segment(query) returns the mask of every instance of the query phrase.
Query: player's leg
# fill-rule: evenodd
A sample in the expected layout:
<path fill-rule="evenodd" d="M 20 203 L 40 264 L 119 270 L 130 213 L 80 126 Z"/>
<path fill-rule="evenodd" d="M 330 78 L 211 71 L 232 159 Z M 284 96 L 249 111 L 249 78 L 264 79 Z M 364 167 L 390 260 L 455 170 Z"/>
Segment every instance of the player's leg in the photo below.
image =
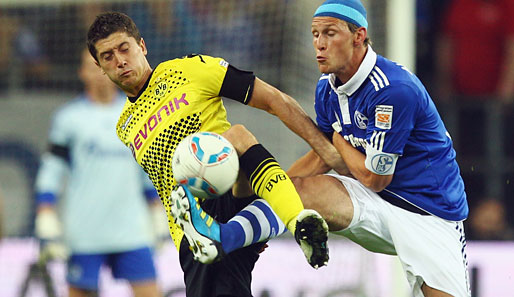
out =
<path fill-rule="evenodd" d="M 286 231 L 286 227 L 273 211 L 268 203 L 262 199 L 257 199 L 253 201 L 245 207 L 225 223 L 220 223 L 215 220 L 202 209 L 198 201 L 185 186 L 179 186 L 177 190 L 173 191 L 170 198 L 172 203 L 171 211 L 177 223 L 181 226 L 193 252 L 195 259 L 203 263 L 210 263 L 237 249 L 248 246 L 254 243 L 262 242 L 282 234 Z"/>
<path fill-rule="evenodd" d="M 423 293 L 424 297 L 451 297 L 453 296 L 444 292 L 430 287 L 424 283 L 421 288 L 421 289 Z"/>
<path fill-rule="evenodd" d="M 344 186 L 348 193 L 353 206 L 353 217 L 347 227 L 333 233 L 345 236 L 370 251 L 387 254 L 398 255 L 402 264 L 413 293 L 414 297 L 433 296 L 445 292 L 454 296 L 468 296 L 468 286 L 467 265 L 465 251 L 465 238 L 461 222 L 452 222 L 430 215 L 423 215 L 405 210 L 389 203 L 354 179 L 334 175 Z M 329 224 L 334 223 L 329 219 Z"/>
<path fill-rule="evenodd" d="M 293 177 L 291 178 L 300 196 L 305 208 L 309 209 L 313 209 L 320 213 L 327 223 L 331 231 L 337 231 L 348 227 L 353 218 L 354 208 L 348 192 L 343 183 L 337 179 L 329 175 L 319 175 L 308 177 Z"/>
<path fill-rule="evenodd" d="M 113 276 L 118 279 L 125 279 L 130 283 L 135 297 L 157 297 L 161 296 L 161 293 L 156 282 L 156 273 L 152 253 L 149 247 L 144 247 L 138 249 L 112 254 L 109 257 L 109 264 L 111 267 Z"/>
<path fill-rule="evenodd" d="M 413 296 L 420 297 L 450 296 L 469 297 L 470 295 L 465 248 L 466 242 L 462 222 L 453 222 L 430 215 L 420 215 L 392 205 L 385 201 L 380 201 L 387 206 L 382 207 L 383 215 L 389 218 L 389 230 L 397 253 L 402 264 L 408 280 L 413 292 Z"/>
<path fill-rule="evenodd" d="M 305 232 L 309 233 L 308 241 L 302 240 L 304 244 L 308 243 L 311 250 L 316 250 L 315 254 L 321 256 L 314 258 L 306 256 L 310 264 L 315 268 L 325 265 L 328 260 L 328 248 L 326 244 L 328 237 L 328 227 L 323 219 L 315 210 L 305 210 L 292 182 L 270 153 L 259 144 L 254 136 L 241 125 L 236 125 L 227 131 L 224 135 L 234 146 L 240 155 L 241 168 L 248 178 L 246 181 L 238 180 L 238 184 L 234 188 L 236 192 L 248 192 L 248 179 L 254 192 L 268 202 L 279 217 L 289 228 L 293 235 L 298 223 Z M 258 237 L 254 237 L 261 231 L 261 225 L 271 225 L 277 222 L 273 211 L 262 211 L 265 207 L 269 209 L 269 205 L 261 205 L 261 210 L 264 215 L 259 219 L 250 221 L 241 214 L 239 218 L 250 222 L 246 228 L 234 227 L 229 232 L 223 232 L 222 228 L 228 229 L 236 224 L 219 225 L 201 209 L 197 201 L 181 188 L 171 195 L 173 207 L 172 212 L 176 220 L 182 227 L 194 253 L 198 260 L 204 263 L 214 260 L 211 255 L 215 254 L 216 249 L 220 253 L 219 242 L 229 252 L 235 249 L 243 247 L 254 242 L 264 240 L 279 235 L 279 233 L 262 234 Z M 238 221 L 237 215 L 234 221 Z M 303 235 L 298 238 L 306 237 Z"/>
<path fill-rule="evenodd" d="M 154 297 L 162 296 L 159 289 L 157 284 L 156 281 L 148 281 L 146 282 L 131 282 L 130 284 L 132 288 L 134 296 L 137 297 L 151 297 L 156 296 Z"/>
<path fill-rule="evenodd" d="M 69 287 L 68 292 L 68 296 L 71 297 L 98 297 L 98 291 L 96 290 L 90 290 L 73 287 Z"/>
<path fill-rule="evenodd" d="M 92 297 L 98 295 L 98 280 L 100 268 L 106 259 L 106 256 L 102 254 L 72 254 L 68 260 L 67 267 L 67 280 L 69 289 L 68 290 L 68 296 L 73 297 Z"/>
<path fill-rule="evenodd" d="M 246 175 L 254 192 L 268 202 L 290 231 L 294 234 L 297 216 L 304 208 L 300 198 L 288 176 L 275 159 L 257 140 L 243 125 L 234 125 L 222 135 L 229 140 L 237 151 L 240 158 L 240 168 Z"/>

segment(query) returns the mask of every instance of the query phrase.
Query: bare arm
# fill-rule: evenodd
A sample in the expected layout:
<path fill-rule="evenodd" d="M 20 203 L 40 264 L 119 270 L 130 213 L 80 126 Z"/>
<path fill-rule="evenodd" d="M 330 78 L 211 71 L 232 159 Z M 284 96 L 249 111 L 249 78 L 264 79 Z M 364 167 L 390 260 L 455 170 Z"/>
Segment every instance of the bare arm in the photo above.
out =
<path fill-rule="evenodd" d="M 331 168 L 320 158 L 318 154 L 311 149 L 309 152 L 294 162 L 287 172 L 290 177 L 306 177 L 321 174 L 328 172 Z"/>
<path fill-rule="evenodd" d="M 392 182 L 393 175 L 378 175 L 368 170 L 365 166 L 365 155 L 356 149 L 341 136 L 337 133 L 334 132 L 333 139 L 334 144 L 340 154 L 347 165 L 352 175 L 364 185 L 376 192 L 380 192 Z"/>
<path fill-rule="evenodd" d="M 256 77 L 252 97 L 249 103 L 250 106 L 264 110 L 271 114 L 276 116 L 291 130 L 306 141 L 323 160 L 331 168 L 340 174 L 344 174 L 348 173 L 348 169 L 332 144 L 318 128 L 305 111 L 304 111 L 296 100 L 272 86 L 261 80 Z"/>

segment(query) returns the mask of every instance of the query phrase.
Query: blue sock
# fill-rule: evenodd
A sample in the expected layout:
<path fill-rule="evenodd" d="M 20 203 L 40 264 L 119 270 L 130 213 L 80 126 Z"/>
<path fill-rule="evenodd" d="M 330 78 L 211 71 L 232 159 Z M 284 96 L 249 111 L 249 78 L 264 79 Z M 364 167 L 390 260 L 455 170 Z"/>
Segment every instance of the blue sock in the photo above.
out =
<path fill-rule="evenodd" d="M 257 199 L 243 209 L 225 224 L 220 224 L 220 231 L 222 247 L 226 254 L 234 250 L 259 242 L 265 241 L 272 238 L 280 235 L 287 231 L 286 227 L 283 223 L 273 211 L 268 203 L 263 199 Z"/>

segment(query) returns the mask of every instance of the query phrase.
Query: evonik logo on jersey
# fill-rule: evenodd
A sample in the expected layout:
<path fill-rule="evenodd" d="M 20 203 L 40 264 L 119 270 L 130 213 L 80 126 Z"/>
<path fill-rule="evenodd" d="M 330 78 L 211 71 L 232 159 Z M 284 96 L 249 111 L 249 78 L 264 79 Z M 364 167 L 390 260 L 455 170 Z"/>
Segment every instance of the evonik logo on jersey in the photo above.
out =
<path fill-rule="evenodd" d="M 148 137 L 151 132 L 155 130 L 162 121 L 176 111 L 180 109 L 182 103 L 185 106 L 189 105 L 189 103 L 186 99 L 186 95 L 184 92 L 179 100 L 177 97 L 167 103 L 169 104 L 164 105 L 155 113 L 150 116 L 144 125 L 139 131 L 134 138 L 133 142 L 130 144 L 130 148 L 135 158 L 135 152 L 139 150 L 142 146 L 144 142 Z"/>

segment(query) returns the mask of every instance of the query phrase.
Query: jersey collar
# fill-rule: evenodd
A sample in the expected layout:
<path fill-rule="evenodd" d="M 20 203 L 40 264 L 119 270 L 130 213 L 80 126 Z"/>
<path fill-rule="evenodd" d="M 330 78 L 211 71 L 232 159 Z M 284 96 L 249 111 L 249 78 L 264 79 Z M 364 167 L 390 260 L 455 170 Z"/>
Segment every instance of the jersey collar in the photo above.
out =
<path fill-rule="evenodd" d="M 351 96 L 364 82 L 368 76 L 371 72 L 376 63 L 377 55 L 372 49 L 368 44 L 368 50 L 363 60 L 356 73 L 351 77 L 349 81 L 342 85 L 336 88 L 336 80 L 337 78 L 333 72 L 329 76 L 329 81 L 332 89 L 338 94 L 342 95 Z"/>

